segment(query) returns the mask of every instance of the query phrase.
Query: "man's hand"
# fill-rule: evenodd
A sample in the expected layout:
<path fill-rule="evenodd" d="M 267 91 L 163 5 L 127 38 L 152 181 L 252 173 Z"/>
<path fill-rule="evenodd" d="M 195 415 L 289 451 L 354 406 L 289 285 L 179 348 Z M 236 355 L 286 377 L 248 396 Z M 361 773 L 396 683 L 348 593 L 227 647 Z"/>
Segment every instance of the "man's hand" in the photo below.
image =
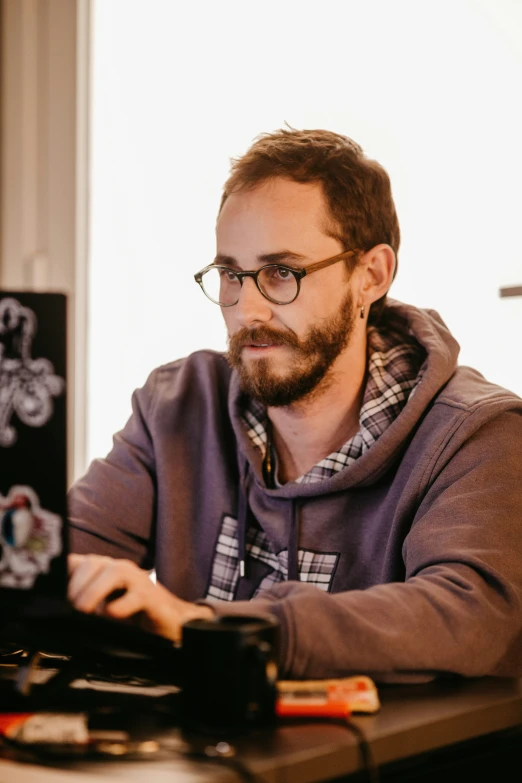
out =
<path fill-rule="evenodd" d="M 147 571 L 140 568 L 130 561 L 94 555 L 83 555 L 71 554 L 68 559 L 69 575 L 68 597 L 75 608 L 86 613 L 101 613 L 116 619 L 126 619 L 141 612 L 140 623 L 145 629 L 177 641 L 181 638 L 181 625 L 193 619 L 210 619 L 214 616 L 210 607 L 200 606 L 187 602 L 177 597 L 161 585 L 152 582 Z M 115 591 L 124 591 L 121 596 L 107 602 L 105 601 Z"/>

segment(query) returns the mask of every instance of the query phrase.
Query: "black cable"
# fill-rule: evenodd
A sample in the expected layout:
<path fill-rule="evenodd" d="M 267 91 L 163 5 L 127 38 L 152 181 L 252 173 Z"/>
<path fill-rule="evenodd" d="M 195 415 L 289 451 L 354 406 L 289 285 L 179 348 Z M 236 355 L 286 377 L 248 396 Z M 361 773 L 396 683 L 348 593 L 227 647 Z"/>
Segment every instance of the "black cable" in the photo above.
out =
<path fill-rule="evenodd" d="M 360 758 L 362 770 L 368 783 L 379 783 L 380 779 L 378 763 L 377 764 L 369 741 L 364 731 L 348 717 L 346 719 L 333 717 L 331 718 L 316 718 L 308 717 L 296 717 L 289 719 L 294 723 L 302 724 L 303 721 L 310 722 L 320 721 L 322 723 L 326 722 L 346 728 L 352 733 L 357 741 L 357 748 Z"/>
<path fill-rule="evenodd" d="M 347 718 L 344 724 L 351 731 L 358 741 L 358 747 L 360 754 L 363 768 L 369 783 L 379 783 L 380 778 L 378 766 L 375 760 L 371 746 L 363 730 L 356 724 Z"/>

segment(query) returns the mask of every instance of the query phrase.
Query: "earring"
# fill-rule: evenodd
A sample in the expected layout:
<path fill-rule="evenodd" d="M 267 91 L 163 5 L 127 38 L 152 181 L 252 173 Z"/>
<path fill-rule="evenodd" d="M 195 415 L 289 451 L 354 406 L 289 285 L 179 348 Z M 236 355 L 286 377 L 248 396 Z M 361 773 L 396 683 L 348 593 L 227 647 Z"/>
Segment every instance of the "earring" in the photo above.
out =
<path fill-rule="evenodd" d="M 360 318 L 363 319 L 364 319 L 365 315 L 365 309 L 364 305 L 362 305 L 360 311 Z"/>

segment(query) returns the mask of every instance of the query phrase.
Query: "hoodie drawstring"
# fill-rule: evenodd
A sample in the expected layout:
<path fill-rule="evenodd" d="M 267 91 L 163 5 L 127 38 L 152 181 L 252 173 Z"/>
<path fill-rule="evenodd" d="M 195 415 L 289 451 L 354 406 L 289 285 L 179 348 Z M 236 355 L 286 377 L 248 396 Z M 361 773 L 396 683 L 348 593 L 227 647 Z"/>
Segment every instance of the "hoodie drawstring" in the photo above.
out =
<path fill-rule="evenodd" d="M 242 578 L 246 575 L 246 535 L 248 507 L 247 494 L 248 488 L 247 484 L 248 468 L 248 463 L 245 459 L 243 473 L 239 485 L 238 512 L 238 548 L 239 570 L 239 577 Z"/>
<path fill-rule="evenodd" d="M 238 510 L 238 544 L 239 578 L 244 578 L 246 574 L 246 536 L 248 523 L 249 509 L 248 504 L 249 472 L 248 463 L 245 459 L 242 478 L 239 483 Z M 300 507 L 299 500 L 291 500 L 291 515 L 288 542 L 288 580 L 299 580 L 299 564 L 298 559 L 300 523 Z"/>
<path fill-rule="evenodd" d="M 291 502 L 291 519 L 288 543 L 288 580 L 299 580 L 298 550 L 299 546 L 299 503 L 296 499 Z"/>

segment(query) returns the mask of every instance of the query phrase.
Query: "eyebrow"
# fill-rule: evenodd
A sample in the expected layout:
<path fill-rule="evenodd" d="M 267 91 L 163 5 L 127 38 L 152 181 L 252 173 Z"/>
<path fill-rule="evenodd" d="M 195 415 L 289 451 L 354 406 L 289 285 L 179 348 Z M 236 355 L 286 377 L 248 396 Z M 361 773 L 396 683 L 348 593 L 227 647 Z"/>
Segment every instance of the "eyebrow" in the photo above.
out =
<path fill-rule="evenodd" d="M 301 261 L 306 259 L 306 256 L 288 250 L 284 250 L 272 253 L 257 255 L 257 262 L 259 265 L 272 264 L 279 264 L 283 262 L 296 261 Z M 236 259 L 231 256 L 221 254 L 217 254 L 213 262 L 216 265 L 221 265 L 239 268 L 239 265 Z"/>

